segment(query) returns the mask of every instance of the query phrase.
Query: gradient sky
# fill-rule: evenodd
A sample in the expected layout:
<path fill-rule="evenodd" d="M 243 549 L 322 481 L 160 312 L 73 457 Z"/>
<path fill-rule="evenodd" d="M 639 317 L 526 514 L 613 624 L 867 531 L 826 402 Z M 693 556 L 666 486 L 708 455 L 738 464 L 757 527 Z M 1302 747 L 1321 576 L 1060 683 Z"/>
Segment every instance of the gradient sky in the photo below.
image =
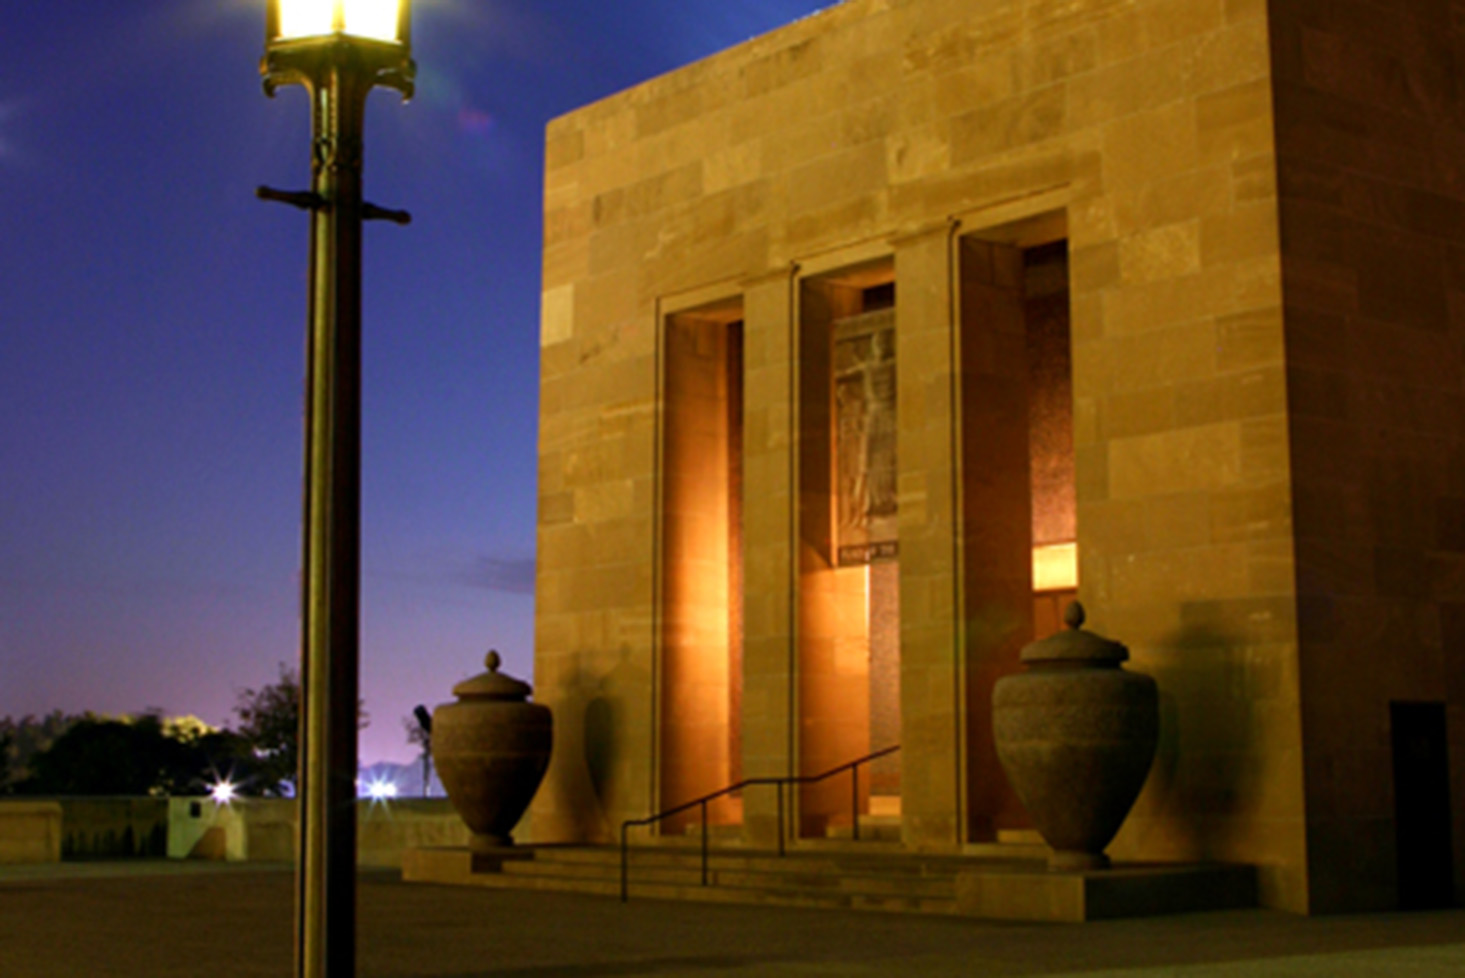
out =
<path fill-rule="evenodd" d="M 305 213 L 253 199 L 256 184 L 303 190 L 308 184 L 309 108 L 299 87 L 265 99 L 256 73 L 263 32 L 263 0 L 57 0 L 10 5 L 0 37 L 0 716 L 63 711 L 133 712 L 150 706 L 226 724 L 240 689 L 269 682 L 297 656 L 303 357 L 307 242 Z M 415 703 L 438 704 L 497 647 L 511 673 L 532 679 L 538 320 L 543 127 L 554 116 L 832 4 L 821 0 L 417 0 L 413 12 L 419 95 L 406 106 L 388 89 L 373 94 L 367 115 L 366 198 L 414 213 L 411 227 L 371 223 L 365 233 L 362 694 L 372 722 L 362 735 L 362 761 L 412 759 L 401 723 Z"/>

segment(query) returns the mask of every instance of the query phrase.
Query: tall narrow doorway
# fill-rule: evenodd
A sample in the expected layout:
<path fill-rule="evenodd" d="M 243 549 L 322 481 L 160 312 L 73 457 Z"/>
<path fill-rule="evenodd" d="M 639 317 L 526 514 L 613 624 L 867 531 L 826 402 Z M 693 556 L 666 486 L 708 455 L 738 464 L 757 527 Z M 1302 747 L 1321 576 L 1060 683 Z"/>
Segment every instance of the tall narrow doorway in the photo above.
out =
<path fill-rule="evenodd" d="M 743 342 L 741 303 L 730 301 L 668 316 L 664 324 L 661 472 L 660 653 L 658 691 L 659 808 L 670 808 L 726 787 L 741 778 L 741 717 L 743 614 L 742 518 Z M 712 806 L 709 815 L 714 824 L 740 823 L 740 798 L 727 796 Z M 679 832 L 693 817 L 689 814 L 662 822 L 662 832 Z"/>
<path fill-rule="evenodd" d="M 886 259 L 803 279 L 799 294 L 799 441 L 797 743 L 798 774 L 815 776 L 900 742 L 900 645 L 895 376 L 894 262 Z M 860 819 L 873 814 L 890 817 L 900 813 L 900 757 L 892 754 L 860 768 L 858 777 L 848 772 L 802 788 L 799 794 L 799 831 L 804 836 L 848 835 Z"/>

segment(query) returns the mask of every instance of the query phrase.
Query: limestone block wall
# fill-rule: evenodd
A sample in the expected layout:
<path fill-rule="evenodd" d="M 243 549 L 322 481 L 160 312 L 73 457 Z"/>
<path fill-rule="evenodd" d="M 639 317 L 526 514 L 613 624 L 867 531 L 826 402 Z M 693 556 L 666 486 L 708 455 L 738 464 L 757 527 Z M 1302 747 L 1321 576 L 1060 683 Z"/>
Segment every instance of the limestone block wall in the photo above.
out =
<path fill-rule="evenodd" d="M 171 859 L 204 859 L 237 862 L 289 862 L 297 859 L 298 839 L 297 807 L 293 800 L 242 798 L 221 806 L 206 798 L 174 798 L 164 800 L 167 822 L 166 855 Z M 416 847 L 466 846 L 471 834 L 446 799 L 402 799 L 386 803 L 361 800 L 357 802 L 357 861 L 360 866 L 400 868 L 405 850 Z"/>
<path fill-rule="evenodd" d="M 1291 455 L 1312 907 L 1320 910 L 1390 908 L 1398 900 L 1391 702 L 1443 703 L 1448 719 L 1455 892 L 1465 894 L 1465 534 L 1465 174 L 1465 98 L 1460 89 L 1465 33 L 1459 5 L 1441 0 L 1383 4 L 1343 0 L 1280 0 L 1271 4 Z"/>
<path fill-rule="evenodd" d="M 63 811 L 61 855 L 65 859 L 118 858 L 154 858 L 162 856 L 167 849 L 168 800 L 164 798 L 136 797 L 64 797 L 56 799 Z"/>
<path fill-rule="evenodd" d="M 60 862 L 62 841 L 62 808 L 55 801 L 0 801 L 0 864 Z"/>
<path fill-rule="evenodd" d="M 800 301 L 806 279 L 863 261 L 894 261 L 899 351 L 903 798 L 908 843 L 933 848 L 960 846 L 972 829 L 968 729 L 986 722 L 968 670 L 981 643 L 1020 640 L 973 626 L 953 541 L 963 539 L 961 433 L 957 252 L 970 240 L 1023 247 L 1068 238 L 1080 585 L 1094 627 L 1130 644 L 1135 664 L 1158 678 L 1165 703 L 1161 751 L 1150 784 L 1112 851 L 1121 858 L 1223 859 L 1258 863 L 1268 905 L 1308 907 L 1287 400 L 1268 9 L 1265 0 L 854 0 L 555 120 L 547 131 L 535 690 L 556 712 L 556 753 L 533 810 L 535 838 L 611 838 L 620 819 L 650 812 L 659 795 L 661 400 L 666 319 L 674 312 L 740 299 L 745 315 L 743 764 L 746 775 L 791 773 L 798 763 Z M 750 794 L 743 802 L 751 834 L 771 832 L 772 811 Z"/>

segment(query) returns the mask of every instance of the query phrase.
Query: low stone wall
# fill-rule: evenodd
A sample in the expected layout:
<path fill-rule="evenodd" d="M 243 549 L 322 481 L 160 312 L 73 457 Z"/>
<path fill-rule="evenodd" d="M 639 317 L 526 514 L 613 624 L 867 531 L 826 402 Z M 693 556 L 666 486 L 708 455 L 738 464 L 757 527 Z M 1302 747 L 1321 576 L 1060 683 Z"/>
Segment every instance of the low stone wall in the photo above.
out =
<path fill-rule="evenodd" d="M 220 806 L 207 799 L 172 799 L 169 807 L 167 856 L 177 859 L 197 858 L 233 861 L 292 861 L 296 854 L 296 808 L 294 800 L 241 799 Z M 363 866 L 400 868 L 403 850 L 410 847 L 467 845 L 469 831 L 445 799 L 380 802 L 358 801 L 358 863 Z"/>
<path fill-rule="evenodd" d="M 0 864 L 59 862 L 62 851 L 62 806 L 54 801 L 0 802 Z"/>
<path fill-rule="evenodd" d="M 242 798 L 226 804 L 217 804 L 209 798 L 173 798 L 169 804 L 167 857 L 175 859 L 197 858 L 233 861 L 290 861 L 294 859 L 295 803 L 289 800 Z"/>
<path fill-rule="evenodd" d="M 448 800 L 444 799 L 396 800 L 388 803 L 358 803 L 358 863 L 364 866 L 400 868 L 405 849 L 431 846 L 467 846 L 471 834 Z"/>
<path fill-rule="evenodd" d="M 69 860 L 105 858 L 140 858 L 161 857 L 166 853 L 168 822 L 168 798 L 116 797 L 84 798 L 55 798 L 62 810 L 62 858 Z"/>

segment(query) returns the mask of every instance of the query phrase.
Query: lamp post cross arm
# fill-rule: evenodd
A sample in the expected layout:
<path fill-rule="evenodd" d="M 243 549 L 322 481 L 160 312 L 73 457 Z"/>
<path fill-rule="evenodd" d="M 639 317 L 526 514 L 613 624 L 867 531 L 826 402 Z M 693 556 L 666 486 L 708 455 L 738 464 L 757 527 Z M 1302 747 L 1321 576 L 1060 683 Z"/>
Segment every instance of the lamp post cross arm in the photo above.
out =
<path fill-rule="evenodd" d="M 283 203 L 307 210 L 325 209 L 331 204 L 323 195 L 312 191 L 286 191 L 260 185 L 256 190 L 256 196 L 261 200 Z M 411 213 L 405 210 L 385 208 L 365 201 L 361 206 L 361 216 L 363 220 L 384 220 L 400 225 L 409 225 L 412 221 Z"/>

